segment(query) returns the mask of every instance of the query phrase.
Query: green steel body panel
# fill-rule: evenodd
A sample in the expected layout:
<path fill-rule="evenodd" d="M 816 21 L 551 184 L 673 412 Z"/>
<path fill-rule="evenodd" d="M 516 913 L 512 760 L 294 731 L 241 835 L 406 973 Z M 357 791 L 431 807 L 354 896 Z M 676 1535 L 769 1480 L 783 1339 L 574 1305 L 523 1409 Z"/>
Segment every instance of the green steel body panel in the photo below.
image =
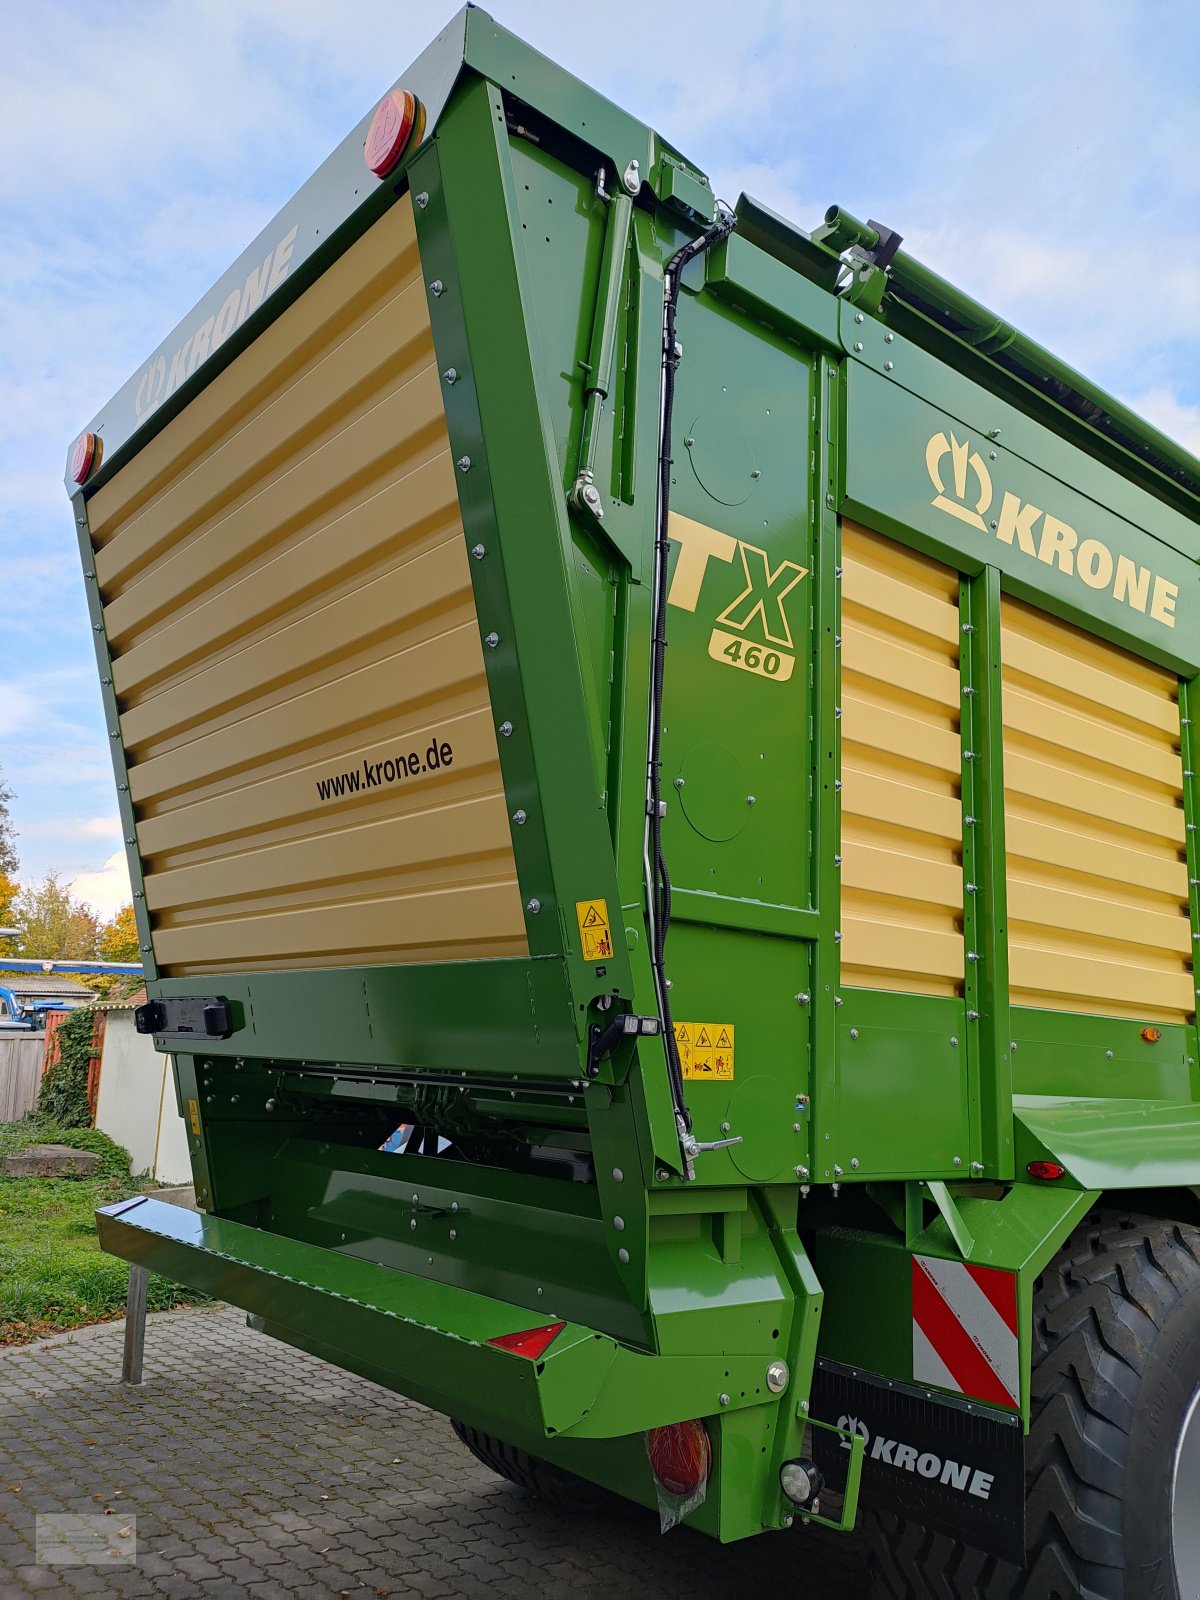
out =
<path fill-rule="evenodd" d="M 1115 1100 L 1020 1095 L 1013 1098 L 1019 1142 L 1036 1144 L 1067 1169 L 1069 1176 L 1082 1187 L 1099 1190 L 1196 1187 L 1200 1157 L 1200 1104 L 1130 1098 Z"/>
<path fill-rule="evenodd" d="M 382 184 L 362 166 L 365 120 L 93 424 L 105 455 L 73 502 L 151 999 L 220 995 L 231 1007 L 229 1037 L 158 1036 L 172 1052 L 202 1216 L 142 1201 L 100 1213 L 103 1246 L 245 1307 L 265 1330 L 652 1505 L 643 1432 L 665 1421 L 706 1419 L 715 1473 L 694 1525 L 729 1540 L 789 1521 L 778 1470 L 806 1447 L 807 1410 L 817 1355 L 908 1385 L 913 1379 L 913 1254 L 1014 1274 L 1019 1315 L 1022 1419 L 1028 1424 L 1033 1283 L 1074 1225 L 1110 1190 L 1190 1216 L 1200 1194 L 1200 1086 L 1196 1025 L 1010 1006 L 1001 602 L 1009 594 L 1179 675 L 1191 937 L 1200 937 L 1200 786 L 1196 781 L 1200 538 L 1187 480 L 1164 485 L 1076 417 L 995 374 L 983 352 L 924 322 L 883 287 L 875 312 L 836 291 L 837 258 L 743 195 L 738 230 L 685 271 L 679 307 L 662 743 L 663 843 L 674 891 L 665 962 L 675 1023 L 686 1032 L 686 1104 L 702 1149 L 684 1160 L 661 1036 L 629 1036 L 598 1060 L 590 1042 L 619 1013 L 657 1018 L 644 863 L 665 263 L 716 214 L 709 181 L 656 134 L 468 8 L 399 81 L 425 104 L 423 137 Z M 413 213 L 529 952 L 516 958 L 159 977 L 87 502 L 407 190 Z M 951 994 L 842 985 L 842 521 L 848 518 L 957 572 L 961 938 L 964 975 Z M 538 1363 L 489 1346 L 488 1339 L 554 1320 L 567 1325 Z M 585 960 L 576 906 L 602 899 L 611 914 L 611 953 Z M 256 300 L 245 284 L 286 238 L 286 261 Z M 420 1153 L 380 1149 L 401 1122 L 424 1130 Z M 695 1043 L 704 1027 L 730 1030 L 721 1063 Z M 1035 1158 L 1061 1161 L 1064 1179 L 1039 1184 L 1025 1170 Z M 223 341 L 195 335 L 239 296 Z M 781 1359 L 788 1371 L 778 1394 L 765 1375 Z"/>

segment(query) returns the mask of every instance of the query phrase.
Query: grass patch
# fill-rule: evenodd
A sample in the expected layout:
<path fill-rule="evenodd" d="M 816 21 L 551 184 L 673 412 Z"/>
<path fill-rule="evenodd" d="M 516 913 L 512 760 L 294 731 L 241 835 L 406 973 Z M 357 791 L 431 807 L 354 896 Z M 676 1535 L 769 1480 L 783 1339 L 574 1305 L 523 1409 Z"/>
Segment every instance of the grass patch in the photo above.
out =
<path fill-rule="evenodd" d="M 89 1178 L 17 1178 L 0 1176 L 0 1345 L 23 1343 L 42 1335 L 110 1319 L 123 1312 L 128 1289 L 129 1263 L 99 1250 L 93 1214 L 97 1208 L 143 1191 L 145 1183 L 129 1176 L 129 1154 L 97 1129 L 66 1128 L 41 1118 L 31 1117 L 17 1123 L 0 1123 L 0 1156 L 42 1143 L 60 1143 L 100 1155 L 97 1171 Z M 147 1307 L 158 1311 L 175 1305 L 207 1303 L 202 1296 L 156 1274 L 149 1275 Z"/>

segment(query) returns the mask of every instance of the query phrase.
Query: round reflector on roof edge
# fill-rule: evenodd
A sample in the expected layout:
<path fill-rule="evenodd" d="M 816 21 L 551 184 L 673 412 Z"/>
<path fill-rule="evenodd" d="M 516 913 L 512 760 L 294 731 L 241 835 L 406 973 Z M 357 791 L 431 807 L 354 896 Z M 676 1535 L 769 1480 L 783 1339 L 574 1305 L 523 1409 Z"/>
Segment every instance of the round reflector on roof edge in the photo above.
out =
<path fill-rule="evenodd" d="M 100 441 L 96 433 L 86 432 L 78 437 L 73 447 L 69 467 L 69 475 L 75 483 L 82 484 L 88 476 L 94 465 L 98 464 L 100 449 Z"/>
<path fill-rule="evenodd" d="M 397 164 L 411 139 L 418 120 L 419 102 L 409 90 L 393 89 L 386 95 L 377 108 L 369 128 L 364 145 L 364 161 L 370 171 L 380 178 L 386 177 Z"/>

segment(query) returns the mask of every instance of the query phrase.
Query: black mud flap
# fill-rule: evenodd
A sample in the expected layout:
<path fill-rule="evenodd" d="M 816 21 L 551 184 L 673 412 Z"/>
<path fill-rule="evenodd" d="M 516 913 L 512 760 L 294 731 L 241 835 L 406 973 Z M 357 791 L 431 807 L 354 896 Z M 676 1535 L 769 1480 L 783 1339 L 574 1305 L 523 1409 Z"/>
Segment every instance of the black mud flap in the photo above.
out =
<path fill-rule="evenodd" d="M 812 1416 L 863 1436 L 866 1441 L 861 1486 L 861 1503 L 888 1509 L 1018 1565 L 1025 1562 L 1024 1435 L 1020 1419 L 981 1405 L 932 1394 L 929 1390 L 869 1375 L 824 1359 L 818 1360 L 811 1398 Z M 843 1490 L 850 1454 L 848 1442 L 822 1430 L 812 1430 L 813 1452 L 831 1490 Z"/>

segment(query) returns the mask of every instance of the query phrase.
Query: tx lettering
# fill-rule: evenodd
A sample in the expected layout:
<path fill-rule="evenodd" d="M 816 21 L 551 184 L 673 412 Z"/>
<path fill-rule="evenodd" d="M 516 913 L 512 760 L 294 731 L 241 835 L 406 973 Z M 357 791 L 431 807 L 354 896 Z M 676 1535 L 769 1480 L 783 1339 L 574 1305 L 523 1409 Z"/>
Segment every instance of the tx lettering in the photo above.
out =
<path fill-rule="evenodd" d="M 872 1446 L 870 1459 L 914 1474 L 970 1494 L 984 1500 L 989 1499 L 995 1475 L 949 1459 L 944 1459 L 932 1452 L 919 1453 L 915 1447 L 876 1435 Z"/>
<path fill-rule="evenodd" d="M 730 564 L 740 555 L 744 588 L 716 620 L 743 633 L 756 622 L 766 642 L 792 649 L 793 639 L 783 601 L 806 575 L 807 569 L 790 560 L 783 560 L 772 570 L 766 551 L 687 518 L 671 514 L 669 537 L 679 544 L 679 554 L 668 595 L 668 603 L 695 613 L 710 558 Z"/>

